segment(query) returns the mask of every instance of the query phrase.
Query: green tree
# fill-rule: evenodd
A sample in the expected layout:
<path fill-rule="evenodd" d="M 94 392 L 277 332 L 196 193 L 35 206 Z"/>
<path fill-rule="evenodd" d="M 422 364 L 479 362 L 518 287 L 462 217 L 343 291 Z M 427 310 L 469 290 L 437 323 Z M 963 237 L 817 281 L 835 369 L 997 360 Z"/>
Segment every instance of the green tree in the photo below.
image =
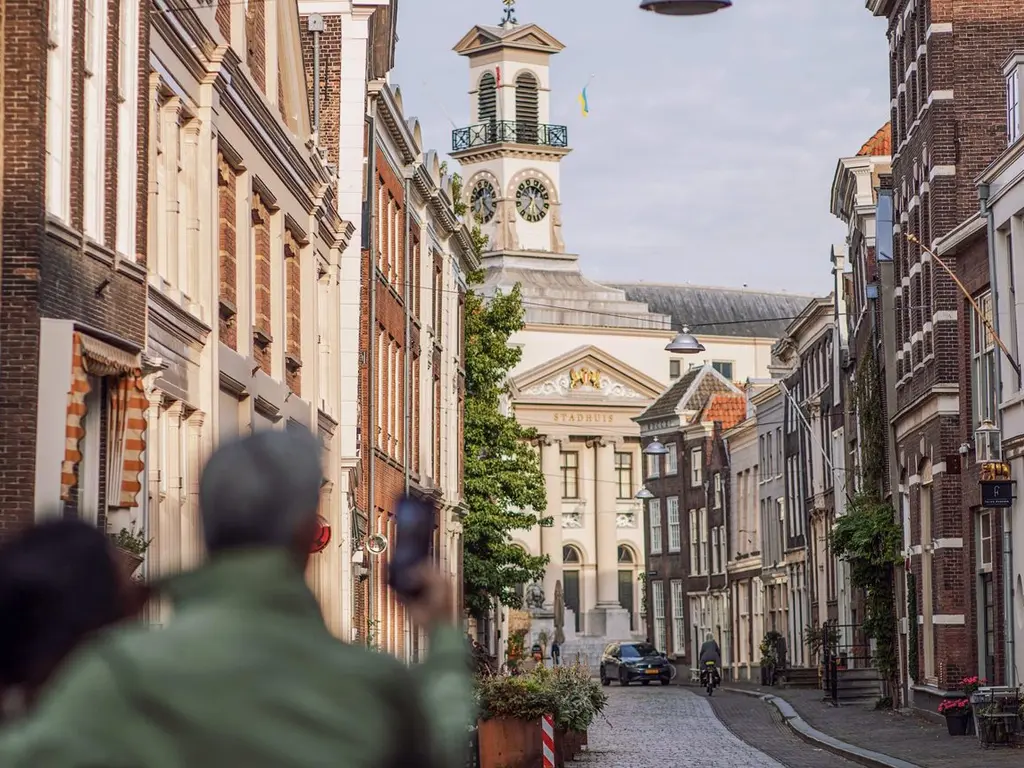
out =
<path fill-rule="evenodd" d="M 537 433 L 520 425 L 502 406 L 508 393 L 508 374 L 521 359 L 521 349 L 509 345 L 509 338 L 525 324 L 520 290 L 518 285 L 509 294 L 498 293 L 489 299 L 470 289 L 465 302 L 465 340 L 466 390 L 464 420 L 464 494 L 468 511 L 463 524 L 463 575 L 466 606 L 472 616 L 482 618 L 493 608 L 495 598 L 512 607 L 522 606 L 516 590 L 519 585 L 541 579 L 549 558 L 530 555 L 512 543 L 512 533 L 552 522 L 538 514 L 546 509 L 546 488 L 536 452 L 531 444 Z M 452 194 L 458 215 L 466 215 L 461 178 L 454 174 Z M 480 255 L 488 242 L 477 226 L 472 227 L 473 244 Z M 470 275 L 471 283 L 479 283 L 483 275 Z"/>

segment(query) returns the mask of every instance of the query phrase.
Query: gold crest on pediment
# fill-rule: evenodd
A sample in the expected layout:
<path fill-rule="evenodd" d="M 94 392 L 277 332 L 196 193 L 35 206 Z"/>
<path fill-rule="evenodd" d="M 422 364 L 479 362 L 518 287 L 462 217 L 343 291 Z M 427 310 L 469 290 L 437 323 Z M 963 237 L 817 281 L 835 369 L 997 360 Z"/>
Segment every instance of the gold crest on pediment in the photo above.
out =
<path fill-rule="evenodd" d="M 569 370 L 569 389 L 574 390 L 589 387 L 597 390 L 601 390 L 601 375 L 597 370 L 582 368 Z"/>

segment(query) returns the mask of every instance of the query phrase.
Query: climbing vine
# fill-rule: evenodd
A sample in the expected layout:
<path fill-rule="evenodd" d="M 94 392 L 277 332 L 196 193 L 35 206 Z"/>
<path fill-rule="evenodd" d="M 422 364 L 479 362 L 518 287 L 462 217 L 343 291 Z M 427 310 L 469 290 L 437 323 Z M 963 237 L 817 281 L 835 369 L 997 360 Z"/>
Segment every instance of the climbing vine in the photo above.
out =
<path fill-rule="evenodd" d="M 888 465 L 887 452 L 887 434 L 886 411 L 881 396 L 883 384 L 880 377 L 876 358 L 872 352 L 863 356 L 858 364 L 855 376 L 854 393 L 861 431 L 860 440 L 861 466 L 861 486 L 864 490 L 876 493 L 879 498 L 883 496 Z"/>
<path fill-rule="evenodd" d="M 912 573 L 907 573 L 908 616 L 909 618 L 908 625 L 908 674 L 914 681 L 920 680 L 918 644 L 919 628 L 916 619 L 918 611 L 916 576 Z"/>

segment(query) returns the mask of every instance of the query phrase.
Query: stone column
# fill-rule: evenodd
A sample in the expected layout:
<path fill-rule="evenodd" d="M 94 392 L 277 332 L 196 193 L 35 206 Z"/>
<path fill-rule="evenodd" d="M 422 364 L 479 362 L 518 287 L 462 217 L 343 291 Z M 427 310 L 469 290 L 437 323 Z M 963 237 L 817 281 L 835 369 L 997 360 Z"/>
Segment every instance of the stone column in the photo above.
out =
<path fill-rule="evenodd" d="M 166 511 L 161 520 L 165 544 L 162 549 L 166 566 L 162 573 L 166 574 L 178 572 L 182 567 L 183 537 L 183 517 L 187 512 L 187 490 L 184 485 L 187 454 L 182 436 L 185 419 L 182 401 L 174 401 L 165 411 L 168 432 L 167 439 L 168 452 L 167 463 L 166 497 L 163 506 Z"/>
<path fill-rule="evenodd" d="M 562 491 L 560 461 L 561 441 L 547 437 L 542 440 L 541 466 L 546 488 L 547 507 L 542 516 L 553 517 L 552 527 L 541 527 L 541 552 L 550 558 L 543 581 L 545 607 L 553 607 L 556 582 L 560 581 L 562 576 Z"/>
<path fill-rule="evenodd" d="M 618 585 L 618 569 L 617 506 L 617 487 L 615 483 L 615 459 L 616 443 L 608 438 L 595 441 L 596 452 L 595 475 L 595 507 L 597 542 L 596 560 L 598 565 L 597 580 L 597 607 L 602 608 L 619 608 Z"/>

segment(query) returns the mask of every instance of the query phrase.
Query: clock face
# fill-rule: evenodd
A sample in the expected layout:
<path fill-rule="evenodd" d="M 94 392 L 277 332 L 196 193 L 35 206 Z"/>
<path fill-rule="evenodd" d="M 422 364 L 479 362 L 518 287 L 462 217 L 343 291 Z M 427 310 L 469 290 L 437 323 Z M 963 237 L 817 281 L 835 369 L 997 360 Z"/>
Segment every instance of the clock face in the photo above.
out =
<path fill-rule="evenodd" d="M 493 186 L 488 180 L 482 180 L 475 185 L 471 195 L 470 204 L 472 213 L 475 219 L 480 223 L 486 224 L 492 220 L 496 211 L 496 194 Z"/>
<path fill-rule="evenodd" d="M 545 217 L 550 206 L 549 194 L 543 183 L 536 179 L 527 179 L 518 187 L 516 199 L 518 213 L 527 221 L 532 222 L 539 222 Z"/>

